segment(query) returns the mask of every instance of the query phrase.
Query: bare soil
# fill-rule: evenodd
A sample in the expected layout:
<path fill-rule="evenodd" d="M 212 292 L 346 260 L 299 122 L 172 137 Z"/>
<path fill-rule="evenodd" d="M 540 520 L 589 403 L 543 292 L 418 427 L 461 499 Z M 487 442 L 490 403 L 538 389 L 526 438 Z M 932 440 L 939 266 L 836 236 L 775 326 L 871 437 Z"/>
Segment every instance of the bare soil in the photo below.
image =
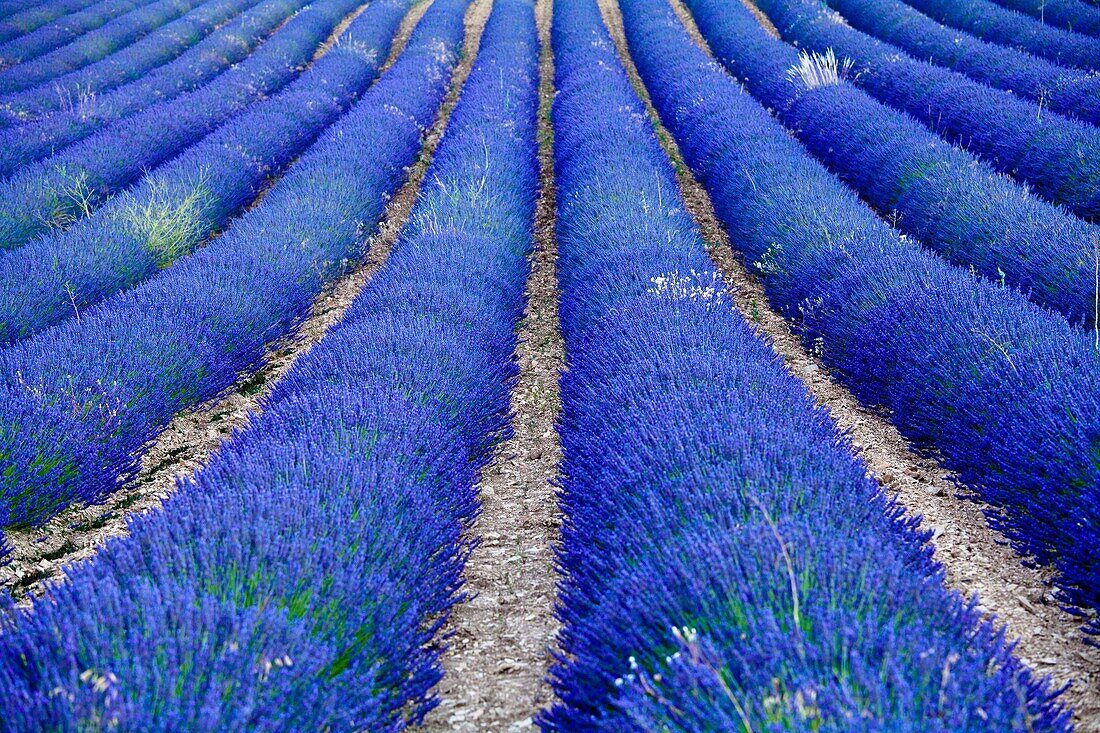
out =
<path fill-rule="evenodd" d="M 741 0 L 742 4 L 751 12 L 761 26 L 772 36 L 777 39 L 781 39 L 781 35 L 777 28 L 763 11 L 760 10 L 753 0 Z M 679 16 L 684 19 L 686 13 L 690 20 L 690 14 L 686 7 L 681 3 L 677 3 L 674 8 Z M 691 33 L 697 42 L 703 41 L 703 47 L 707 49 L 709 54 L 709 46 L 706 45 L 694 24 L 692 19 Z"/>
<path fill-rule="evenodd" d="M 935 559 L 945 567 L 948 587 L 967 597 L 978 596 L 980 609 L 1005 628 L 1007 638 L 1016 641 L 1017 656 L 1040 675 L 1049 675 L 1057 686 L 1073 683 L 1062 699 L 1075 710 L 1074 721 L 1078 731 L 1100 731 L 1100 648 L 1084 643 L 1079 619 L 1063 610 L 1053 597 L 1052 569 L 1034 566 L 1029 558 L 1016 553 L 999 533 L 990 528 L 983 512 L 990 508 L 957 488 L 952 475 L 933 458 L 919 455 L 881 412 L 860 404 L 815 354 L 805 348 L 783 317 L 771 307 L 760 281 L 748 271 L 717 218 L 707 192 L 687 168 L 673 138 L 661 124 L 630 57 L 616 0 L 600 0 L 601 9 L 632 81 L 645 102 L 667 152 L 674 163 L 686 205 L 701 228 L 711 258 L 726 281 L 730 297 L 744 316 L 782 357 L 790 373 L 801 380 L 818 403 L 826 407 L 842 431 L 849 433 L 856 451 L 882 486 L 910 515 L 922 517 L 923 526 L 933 531 L 932 545 Z M 710 52 L 688 11 L 679 0 L 669 0 L 695 41 Z"/>
<path fill-rule="evenodd" d="M 311 349 L 331 326 L 339 321 L 356 296 L 385 261 L 408 216 L 423 177 L 469 69 L 471 57 L 465 53 L 443 105 L 426 134 L 423 147 L 405 183 L 388 203 L 377 232 L 368 239 L 364 261 L 329 284 L 315 300 L 309 314 L 288 336 L 270 345 L 260 370 L 242 375 L 236 384 L 217 397 L 177 415 L 146 450 L 137 477 L 100 504 L 67 509 L 42 527 L 5 532 L 14 550 L 10 563 L 0 569 L 0 591 L 7 590 L 24 604 L 44 590 L 46 582 L 60 578 L 68 565 L 94 555 L 108 539 L 128 534 L 126 520 L 129 515 L 158 509 L 182 479 L 193 474 L 233 432 L 246 427 L 252 414 L 260 411 L 263 399 L 299 356 Z M 431 1 L 417 3 L 403 19 L 384 69 L 393 64 Z M 483 21 L 475 25 L 479 7 L 490 0 L 478 0 L 466 14 L 466 41 L 479 37 Z"/>
<path fill-rule="evenodd" d="M 557 579 L 552 548 L 557 544 L 560 532 L 560 515 L 553 481 L 557 476 L 562 452 L 554 424 L 560 411 L 559 375 L 566 363 L 558 319 L 557 252 L 554 234 L 554 195 L 552 140 L 549 113 L 553 95 L 553 71 L 548 32 L 553 0 L 540 0 L 536 7 L 541 41 L 539 129 L 541 190 L 536 213 L 535 244 L 526 290 L 527 302 L 524 316 L 519 325 L 515 357 L 521 372 L 511 398 L 513 437 L 501 444 L 480 479 L 481 514 L 470 533 L 480 539 L 465 568 L 465 589 L 475 596 L 455 608 L 446 631 L 452 635 L 442 661 L 446 673 L 438 689 L 442 701 L 424 723 L 427 731 L 511 731 L 531 728 L 535 712 L 551 699 L 545 676 L 552 660 L 550 650 L 559 625 L 553 613 Z"/>

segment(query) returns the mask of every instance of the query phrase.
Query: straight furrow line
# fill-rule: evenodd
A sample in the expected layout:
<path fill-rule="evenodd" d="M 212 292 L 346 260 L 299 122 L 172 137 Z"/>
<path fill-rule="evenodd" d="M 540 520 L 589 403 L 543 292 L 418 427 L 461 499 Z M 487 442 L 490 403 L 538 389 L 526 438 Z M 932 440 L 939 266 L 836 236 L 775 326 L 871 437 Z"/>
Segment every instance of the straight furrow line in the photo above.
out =
<path fill-rule="evenodd" d="M 760 24 L 770 35 L 779 40 L 783 40 L 779 31 L 767 15 L 762 12 L 753 0 L 740 0 L 745 7 L 750 11 Z M 701 39 L 701 36 L 693 23 L 687 26 L 693 38 L 697 41 Z M 677 3 L 672 6 L 683 19 L 683 6 Z"/>
<path fill-rule="evenodd" d="M 556 14 L 553 33 L 558 92 L 554 109 L 558 174 L 561 318 L 570 365 L 562 380 L 562 583 L 559 593 L 560 655 L 550 674 L 558 699 L 538 720 L 545 730 L 969 730 L 1068 730 L 1068 716 L 1045 681 L 1036 679 L 974 606 L 943 586 L 943 573 L 916 522 L 885 496 L 838 427 L 730 299 L 694 218 L 686 210 L 672 163 L 626 73 L 596 0 L 575 0 Z M 711 100 L 697 50 L 662 0 L 622 0 L 632 55 L 660 111 L 692 113 L 692 98 Z M 680 134 L 686 121 L 715 144 L 739 139 L 719 112 L 713 120 L 673 117 L 668 130 Z M 761 121 L 745 135 L 766 131 L 790 145 L 762 110 L 749 110 Z M 741 95 L 725 78 L 720 91 Z"/>
<path fill-rule="evenodd" d="M 482 510 L 469 535 L 478 542 L 465 565 L 465 590 L 474 597 L 454 608 L 447 631 L 453 634 L 441 661 L 446 673 L 438 688 L 442 704 L 426 718 L 425 731 L 513 731 L 532 727 L 534 714 L 549 701 L 550 693 L 545 677 L 552 660 L 550 650 L 559 624 L 553 612 L 557 578 L 551 549 L 559 542 L 561 518 L 554 487 L 561 460 L 561 447 L 555 425 L 561 410 L 559 376 L 566 364 L 558 314 L 557 247 L 555 236 L 555 185 L 550 110 L 553 99 L 553 61 L 549 38 L 553 0 L 538 0 L 536 11 L 541 48 L 540 63 L 539 153 L 541 188 L 535 216 L 535 243 L 525 295 L 526 305 L 515 354 L 520 373 L 510 399 L 512 437 L 500 444 L 477 485 Z"/>

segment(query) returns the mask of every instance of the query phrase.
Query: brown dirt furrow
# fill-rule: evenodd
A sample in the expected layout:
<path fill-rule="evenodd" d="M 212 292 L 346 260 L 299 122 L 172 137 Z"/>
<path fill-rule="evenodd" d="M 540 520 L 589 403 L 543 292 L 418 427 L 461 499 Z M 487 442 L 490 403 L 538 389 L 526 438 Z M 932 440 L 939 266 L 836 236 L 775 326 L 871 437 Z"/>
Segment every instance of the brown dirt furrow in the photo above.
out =
<path fill-rule="evenodd" d="M 465 568 L 465 589 L 475 595 L 454 609 L 447 628 L 452 635 L 442 661 L 446 673 L 438 689 L 442 701 L 425 722 L 426 731 L 511 731 L 532 728 L 534 713 L 549 701 L 550 693 L 545 677 L 551 662 L 550 649 L 559 626 L 553 612 L 557 578 L 552 552 L 560 533 L 560 517 L 553 480 L 557 475 L 562 453 L 554 424 L 560 411 L 559 374 L 565 366 L 564 348 L 558 320 L 557 252 L 554 234 L 554 195 L 552 140 L 549 115 L 553 94 L 553 70 L 548 33 L 553 0 L 540 0 L 536 6 L 541 42 L 539 128 L 541 187 L 535 221 L 535 246 L 526 288 L 527 304 L 519 328 L 515 357 L 521 371 L 511 399 L 513 437 L 501 444 L 480 479 L 481 514 L 470 532 L 481 539 Z"/>
<path fill-rule="evenodd" d="M 789 371 L 803 382 L 818 403 L 826 407 L 840 428 L 851 436 L 852 444 L 873 475 L 910 515 L 923 517 L 923 526 L 933 531 L 932 544 L 935 558 L 946 569 L 947 585 L 968 597 L 977 595 L 981 609 L 1005 627 L 1007 638 L 1017 641 L 1017 655 L 1040 675 L 1049 675 L 1057 685 L 1073 682 L 1062 699 L 1075 709 L 1074 721 L 1079 731 L 1100 731 L 1100 648 L 1084 644 L 1079 620 L 1062 609 L 1052 596 L 1051 569 L 1032 567 L 1028 559 L 1016 553 L 999 533 L 990 528 L 983 513 L 988 507 L 955 487 L 951 474 L 932 458 L 919 455 L 882 413 L 860 404 L 811 350 L 807 350 L 784 318 L 772 308 L 760 281 L 748 270 L 716 216 L 708 194 L 684 162 L 675 142 L 660 121 L 629 55 L 617 3 L 613 0 L 598 0 L 630 78 L 647 107 L 663 145 L 674 164 L 687 207 L 701 228 L 710 256 L 725 279 L 732 300 L 745 317 L 782 357 Z M 669 1 L 696 42 L 710 52 L 686 8 L 677 0 Z"/>
<path fill-rule="evenodd" d="M 761 26 L 771 35 L 777 39 L 781 39 L 781 35 L 777 28 L 763 11 L 762 12 L 753 0 L 741 0 L 742 4 L 751 12 Z M 672 5 L 679 16 L 683 19 L 690 19 L 690 14 L 686 7 L 679 3 Z M 688 27 L 697 42 L 703 41 L 700 35 L 696 26 L 692 25 Z M 704 43 L 703 47 L 709 49 Z"/>
<path fill-rule="evenodd" d="M 462 56 L 444 102 L 424 140 L 423 147 L 404 184 L 388 203 L 377 232 L 367 241 L 366 256 L 354 269 L 332 281 L 314 301 L 309 315 L 286 337 L 270 344 L 261 369 L 241 376 L 238 382 L 221 395 L 177 415 L 142 456 L 142 467 L 134 480 L 99 504 L 67 509 L 43 527 L 5 532 L 14 550 L 10 564 L 0 569 L 0 591 L 6 590 L 26 604 L 32 595 L 40 595 L 45 581 L 58 578 L 69 564 L 93 556 L 108 538 L 127 535 L 126 517 L 158 508 L 182 478 L 192 475 L 231 434 L 247 425 L 250 416 L 260 410 L 262 399 L 300 356 L 313 347 L 345 311 L 388 256 L 408 216 L 426 170 L 470 69 L 491 0 L 475 0 L 465 14 L 466 32 Z M 431 2 L 423 2 L 414 7 L 403 21 L 387 66 L 395 58 Z"/>

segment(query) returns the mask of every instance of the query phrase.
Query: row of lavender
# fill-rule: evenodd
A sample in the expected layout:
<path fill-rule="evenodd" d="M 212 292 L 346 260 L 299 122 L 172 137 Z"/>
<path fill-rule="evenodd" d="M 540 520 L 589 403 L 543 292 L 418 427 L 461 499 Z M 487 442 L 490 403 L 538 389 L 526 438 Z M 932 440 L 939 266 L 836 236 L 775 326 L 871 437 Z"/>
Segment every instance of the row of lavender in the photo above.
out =
<path fill-rule="evenodd" d="M 42 235 L 16 251 L 0 254 L 0 344 L 5 345 L 26 338 L 53 324 L 71 318 L 106 297 L 141 282 L 186 255 L 218 229 L 255 196 L 273 174 L 277 174 L 365 91 L 376 77 L 399 24 L 409 5 L 408 0 L 375 0 L 342 35 L 336 45 L 278 94 L 253 104 L 175 158 L 143 176 L 135 186 L 115 196 L 92 215 L 84 217 L 67 228 Z M 132 135 L 117 147 L 134 150 L 159 147 L 166 127 L 149 127 L 146 135 Z M 337 3 L 323 28 L 329 28 L 346 8 L 345 3 Z M 40 266 L 43 261 L 57 263 L 47 271 Z M 87 159 L 83 170 L 92 170 L 95 163 Z"/>
<path fill-rule="evenodd" d="M 391 256 L 337 325 L 297 363 L 265 402 L 263 412 L 157 513 L 133 522 L 131 538 L 114 542 L 31 612 L 9 615 L 0 642 L 0 707 L 10 729 L 72 728 L 266 730 L 398 730 L 418 723 L 434 703 L 431 689 L 440 676 L 438 632 L 459 595 L 460 573 L 470 544 L 463 534 L 476 512 L 475 475 L 508 422 L 509 387 L 517 370 L 512 358 L 531 241 L 536 183 L 537 46 L 532 7 L 522 0 L 498 0 L 485 30 L 480 54 L 426 177 L 427 183 Z M 378 85 L 393 96 L 446 83 L 461 33 L 465 0 L 435 0 L 405 52 L 422 63 L 400 70 L 405 55 Z M 333 185 L 354 189 L 385 142 L 371 131 L 381 107 L 367 99 L 348 114 L 339 156 L 326 157 Z M 341 216 L 310 221 L 318 229 L 339 225 Z"/>
<path fill-rule="evenodd" d="M 853 62 L 851 81 L 882 102 L 910 114 L 953 144 L 972 152 L 998 170 L 1030 186 L 1038 195 L 1088 220 L 1100 215 L 1100 127 L 1051 112 L 1036 101 L 984 85 L 960 73 L 909 57 L 899 49 L 848 26 L 837 13 L 808 0 L 758 0 L 757 4 L 775 24 L 785 39 L 807 50 L 825 53 L 831 48 L 837 56 Z"/>
<path fill-rule="evenodd" d="M 906 0 L 909 4 L 939 21 L 987 40 L 1033 53 L 1063 65 L 1100 71 L 1100 39 L 1046 25 L 1000 7 L 987 0 Z"/>
<path fill-rule="evenodd" d="M 39 28 L 60 19 L 65 19 L 67 24 L 72 18 L 90 6 L 104 0 L 48 0 L 42 3 L 35 0 L 7 0 L 0 3 L 0 44 L 16 37 L 26 35 Z"/>
<path fill-rule="evenodd" d="M 97 0 L 81 4 L 82 0 L 72 0 L 68 2 L 50 2 L 39 8 L 26 8 L 8 20 L 3 30 L 4 44 L 0 48 L 0 67 L 38 57 L 103 26 L 115 19 L 149 4 L 152 0 Z"/>
<path fill-rule="evenodd" d="M 221 26 L 257 4 L 257 0 L 210 0 L 178 19 L 165 25 L 134 43 L 98 61 L 71 72 L 51 76 L 30 88 L 0 96 L 0 109 L 4 109 L 4 120 L 11 122 L 20 122 L 48 111 L 68 107 L 92 108 L 98 95 L 118 86 L 140 78 L 148 72 L 175 60 Z"/>
<path fill-rule="evenodd" d="M 797 49 L 771 37 L 743 5 L 722 0 L 687 0 L 715 56 L 823 162 L 893 224 L 960 267 L 973 269 L 991 280 L 1018 288 L 1037 302 L 1061 312 L 1073 323 L 1092 329 L 1097 325 L 1096 266 L 1100 251 L 1100 226 L 1088 223 L 1034 196 L 1023 186 L 947 142 L 909 116 L 883 104 L 852 85 L 814 78 L 816 61 L 806 58 L 808 79 L 793 73 L 803 62 Z M 843 77 L 843 69 L 830 70 Z"/>
<path fill-rule="evenodd" d="M 19 63 L 0 72 L 0 92 L 9 93 L 24 90 L 61 75 L 73 72 L 125 48 L 200 5 L 202 0 L 158 0 L 120 17 L 54 50 L 31 59 L 14 57 Z M 18 45 L 18 39 L 10 45 Z"/>
<path fill-rule="evenodd" d="M 214 396 L 262 359 L 267 344 L 285 334 L 304 313 L 325 283 L 362 255 L 365 238 L 373 232 L 387 198 L 395 191 L 418 150 L 421 130 L 430 123 L 444 93 L 449 57 L 426 30 L 372 89 L 313 145 L 255 208 L 236 220 L 226 233 L 148 280 L 51 329 L 1 352 L 0 447 L 0 527 L 42 521 L 74 501 L 90 501 L 109 493 L 137 469 L 137 452 L 180 410 Z M 370 147 L 371 157 L 341 161 L 356 144 Z M 348 47 L 369 57 L 371 49 Z M 333 173 L 352 166 L 346 178 Z"/>
<path fill-rule="evenodd" d="M 1100 8 L 1092 7 L 1083 0 L 992 0 L 999 5 L 1031 16 L 1046 24 L 1054 25 L 1068 31 L 1085 33 L 1100 37 Z M 1089 0 L 1092 6 L 1097 6 L 1097 0 Z"/>
<path fill-rule="evenodd" d="M 952 729 L 1003 727 L 1064 728 L 1065 716 L 960 599 L 944 594 L 920 537 L 864 476 L 835 430 L 721 299 L 721 287 L 680 207 L 667 163 L 644 128 L 644 112 L 630 93 L 593 6 L 560 8 L 556 31 L 562 93 L 555 112 L 561 182 L 562 304 L 571 368 L 566 383 L 565 642 L 571 655 L 555 672 L 562 703 L 543 720 L 549 728 L 680 725 L 691 728 L 783 723 L 856 728 L 883 722 L 920 730 L 935 722 Z M 160 539 L 106 556 L 143 569 L 102 591 L 121 624 L 87 631 L 96 652 L 69 649 L 49 623 L 11 626 L 28 646 L 11 655 L 17 685 L 32 679 L 24 701 L 55 719 L 97 721 L 197 720 L 233 725 L 255 719 L 311 727 L 314 714 L 364 686 L 401 692 L 359 698 L 353 710 L 382 727 L 417 719 L 438 674 L 432 652 L 422 652 L 453 600 L 463 553 L 460 535 L 474 509 L 471 481 L 495 434 L 502 428 L 523 250 L 530 239 L 514 232 L 519 212 L 530 205 L 487 195 L 476 168 L 465 179 L 440 181 L 436 195 L 427 195 L 390 266 L 331 338 L 332 351 L 319 350 L 270 399 L 268 414 L 224 453 L 186 494 L 213 496 L 208 502 L 182 500 L 187 519 L 139 521 L 138 536 Z M 142 436 L 151 436 L 175 409 L 217 392 L 218 349 L 240 349 L 220 329 L 239 335 L 271 315 L 257 293 L 235 294 L 236 306 L 249 314 L 223 311 L 195 340 L 146 328 L 173 329 L 171 316 L 183 313 L 188 324 L 212 314 L 178 295 L 161 313 L 143 314 L 113 298 L 84 316 L 105 334 L 85 352 L 80 320 L 5 353 L 24 401 L 4 427 L 17 437 L 27 423 L 38 448 L 21 469 L 15 461 L 3 472 L 50 483 L 88 469 L 104 488 L 129 471 Z M 856 214 L 854 203 L 753 105 L 732 108 L 755 125 L 735 136 L 737 115 L 716 113 L 737 89 L 719 70 L 707 66 L 666 8 L 640 0 L 625 5 L 635 51 L 665 116 L 684 116 L 673 132 L 695 135 L 695 158 L 728 167 L 708 179 L 715 196 L 757 196 L 757 185 L 799 197 L 751 201 L 740 223 L 750 248 L 773 242 L 757 254 L 768 285 L 783 290 L 812 230 L 837 235 L 842 256 L 872 270 L 885 252 L 898 269 L 914 267 L 922 286 L 952 271 L 930 257 L 918 257 Z M 862 337 L 897 315 L 895 297 L 850 264 L 823 288 L 841 285 L 860 292 L 861 306 L 813 297 L 781 303 L 790 314 L 802 312 L 812 337 L 842 332 L 836 320 L 855 315 Z M 334 184 L 321 164 L 337 160 L 314 151 L 271 196 L 347 223 L 362 168 Z M 296 528 L 323 546 L 336 519 L 361 510 L 366 480 L 386 484 L 359 539 L 374 548 L 385 529 L 409 527 L 376 555 L 355 547 L 319 557 L 301 546 L 279 544 L 274 529 Z M 262 266 L 279 248 L 310 244 L 298 210 L 273 219 L 270 197 L 243 222 L 259 222 L 238 247 L 270 248 L 261 254 L 232 251 L 234 267 Z M 178 627 L 184 636 L 201 626 L 254 641 L 250 667 L 232 641 L 196 652 L 189 637 L 130 659 L 115 660 L 119 640 Z M 964 306 L 969 295 L 1033 320 L 1035 333 L 1053 321 L 1010 292 L 976 286 L 961 275 L 951 285 L 970 284 L 938 304 Z M 208 276 L 219 267 L 205 252 L 150 281 L 144 307 L 171 293 L 153 284 L 210 288 Z M 144 675 L 167 658 L 183 672 L 184 707 L 137 709 L 126 699 L 152 700 L 164 678 Z M 410 585 L 435 589 L 355 619 L 338 607 L 310 605 L 319 593 L 362 606 L 362 594 L 408 593 Z M 1021 355 L 998 331 L 991 338 L 999 349 L 964 354 L 959 374 L 1005 372 Z M 195 597 L 167 581 L 187 572 L 227 594 L 200 597 L 191 616 L 160 608 L 149 614 L 137 597 L 167 606 Z M 1059 399 L 1096 385 L 1057 372 L 1074 368 L 1079 349 L 1052 365 Z M 182 556 L 173 543 L 190 531 L 229 551 L 221 565 L 206 551 Z M 501 260 L 463 259 L 491 244 L 470 231 L 512 232 Z M 482 112 L 498 114 L 497 125 L 512 130 L 516 90 L 487 99 Z M 499 143 L 491 137 L 459 147 L 448 164 L 446 146 L 433 175 Z M 435 486 L 443 502 L 412 502 L 409 526 L 390 506 L 423 496 L 425 480 L 442 476 Z M 291 260 L 277 276 L 275 288 L 294 287 L 290 265 L 333 272 L 334 261 Z M 258 359 L 257 348 L 289 327 L 282 320 L 228 358 Z M 83 438 L 105 449 L 109 464 L 98 475 L 94 448 L 71 461 L 64 453 Z M 213 684 L 238 681 L 243 706 L 219 706 Z M 808 200 L 839 207 L 857 226 L 836 228 Z M 777 156 L 754 162 L 727 144 L 754 140 Z M 71 435 L 62 439 L 61 456 L 44 454 L 59 414 Z M 1072 439 L 1094 440 L 1095 404 L 1084 400 L 1084 426 Z M 751 238 L 752 216 L 779 220 L 785 239 L 757 229 Z M 26 648 L 46 647 L 46 673 L 26 663 Z M 219 293 L 248 285 L 242 277 L 220 271 Z M 292 497 L 318 497 L 305 517 L 289 511 Z M 1036 435 L 1053 425 L 1057 399 L 1043 406 Z M 269 578 L 262 569 L 283 563 L 305 574 Z M 116 340 L 139 333 L 137 355 L 119 352 Z M 20 367 L 44 365 L 49 381 L 28 381 Z M 441 376 L 427 367 L 443 363 L 457 391 L 440 390 Z M 331 138 L 356 133 L 344 120 L 317 147 L 335 146 Z M 226 520 L 203 535 L 197 525 L 219 510 Z M 207 363 L 187 362 L 194 343 L 209 347 Z M 298 696 L 306 707 L 286 710 L 271 695 Z M 419 464 L 393 465 L 394 455 L 432 456 Z M 781 83 L 784 105 L 801 98 L 801 89 Z M 406 647 L 373 633 L 384 621 Z M 240 540 L 240 529 L 258 515 L 269 519 Z M 306 184 L 324 185 L 316 200 L 302 204 Z M 167 346 L 153 375 L 134 376 Z M 125 671 L 88 665 L 97 652 Z M 691 91 L 719 89 L 717 108 Z M 635 388 L 610 395 L 598 385 L 629 383 Z M 63 603 L 85 605 L 96 600 L 75 591 Z M 293 461 L 309 456 L 310 474 L 298 476 Z M 887 598 L 868 598 L 862 589 L 890 587 Z M 307 663 L 278 645 L 301 643 Z M 362 359 L 386 333 L 378 361 Z M 334 491 L 335 477 L 366 477 Z M 48 338 L 65 330 L 58 358 Z M 661 604 L 638 591 L 665 588 Z M 889 660 L 887 679 L 867 660 Z M 647 533 L 623 518 L 647 516 Z M 50 653 L 64 659 L 57 685 Z M 1079 345 L 1054 327 L 1052 341 Z M 917 654 L 930 639 L 940 654 Z M 288 237 L 282 244 L 263 245 L 264 236 Z M 409 668 L 371 660 L 409 659 Z M 262 684 L 232 676 L 248 669 Z M 410 360 L 401 351 L 413 345 L 422 358 Z M 451 442 L 416 450 L 441 435 Z M 1025 359 L 1025 378 L 1042 371 Z M 42 680 L 67 694 L 46 695 Z M 274 598 L 276 613 L 266 616 L 265 598 Z M 113 333 L 113 317 L 132 331 Z M 882 630 L 904 627 L 903 640 Z M 760 50 L 783 58 L 777 44 Z M 115 389 L 119 401 L 98 401 Z"/>
<path fill-rule="evenodd" d="M 898 46 L 915 58 L 928 59 L 941 66 L 964 73 L 985 84 L 1017 93 L 1043 105 L 1051 110 L 1096 124 L 1100 123 L 1100 75 L 1066 67 L 1019 50 L 990 43 L 942 25 L 899 0 L 830 0 L 829 6 L 838 11 L 856 28 L 877 35 L 882 40 Z"/>
<path fill-rule="evenodd" d="M 622 70 L 594 0 L 556 4 L 553 39 L 559 91 L 554 104 L 562 326 L 570 362 L 562 381 L 563 513 L 560 661 L 551 674 L 559 699 L 541 721 L 546 730 L 1066 730 L 1068 720 L 975 609 L 942 587 L 942 570 L 931 561 L 924 535 L 882 493 L 827 415 L 725 298 L 725 285 L 712 268 L 699 232 L 683 207 L 671 168 Z M 691 46 L 662 1 L 629 0 L 623 6 L 638 61 L 655 87 L 677 78 L 694 101 L 713 96 L 714 83 L 690 73 Z M 771 165 L 772 178 L 747 159 L 731 178 L 756 179 L 759 197 L 785 201 L 787 191 L 771 185 L 791 164 Z M 746 135 L 771 146 L 763 124 L 784 135 L 759 106 L 743 120 Z M 742 141 L 723 127 L 729 116 L 703 121 L 692 119 L 697 132 L 736 147 Z M 740 245 L 742 228 L 730 232 Z"/>
<path fill-rule="evenodd" d="M 734 243 L 762 277 L 774 304 L 799 324 L 807 340 L 820 339 L 824 359 L 840 373 L 861 401 L 887 407 L 901 430 L 917 444 L 936 448 L 963 482 L 999 510 L 991 519 L 1025 551 L 1058 568 L 1067 597 L 1085 608 L 1100 608 L 1100 451 L 1100 381 L 1093 338 L 1053 314 L 1031 304 L 1020 293 L 953 268 L 889 228 L 797 144 L 738 84 L 686 38 L 682 26 L 654 21 L 631 35 L 634 52 L 658 107 L 693 169 L 709 190 Z M 739 40 L 732 7 L 717 14 L 708 0 L 692 0 L 704 32 L 728 53 Z M 860 100 L 844 90 L 788 90 L 797 99 Z M 753 48 L 766 59 L 778 52 L 758 38 Z M 642 10 L 627 12 L 628 27 L 640 26 Z M 647 4 L 658 19 L 669 9 Z"/>
<path fill-rule="evenodd" d="M 295 15 L 284 27 L 246 59 L 199 88 L 153 106 L 126 119 L 113 122 L 86 139 L 40 161 L 19 169 L 12 177 L 0 183 L 0 199 L 6 204 L 0 211 L 0 250 L 16 249 L 51 229 L 63 229 L 69 222 L 95 209 L 106 197 L 136 182 L 146 170 L 172 158 L 228 122 L 262 97 L 279 90 L 298 76 L 302 67 L 343 18 L 362 4 L 360 0 L 319 0 Z"/>
<path fill-rule="evenodd" d="M 67 146 L 83 140 L 113 122 L 130 116 L 154 104 L 166 101 L 202 86 L 246 58 L 292 15 L 306 4 L 305 0 L 266 0 L 231 22 L 227 23 L 175 60 L 108 92 L 97 94 L 89 104 L 78 103 L 67 109 L 60 109 L 0 131 L 0 176 L 8 177 L 20 167 L 57 153 Z"/>

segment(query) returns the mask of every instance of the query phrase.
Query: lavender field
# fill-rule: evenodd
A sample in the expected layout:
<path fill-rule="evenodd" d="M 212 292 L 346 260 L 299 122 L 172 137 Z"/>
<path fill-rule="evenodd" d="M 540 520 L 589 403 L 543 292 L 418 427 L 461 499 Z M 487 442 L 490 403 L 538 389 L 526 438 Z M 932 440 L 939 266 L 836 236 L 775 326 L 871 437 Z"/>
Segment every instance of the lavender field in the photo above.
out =
<path fill-rule="evenodd" d="M 1100 2 L 1071 0 L 0 0 L 0 731 L 1100 731 Z"/>

